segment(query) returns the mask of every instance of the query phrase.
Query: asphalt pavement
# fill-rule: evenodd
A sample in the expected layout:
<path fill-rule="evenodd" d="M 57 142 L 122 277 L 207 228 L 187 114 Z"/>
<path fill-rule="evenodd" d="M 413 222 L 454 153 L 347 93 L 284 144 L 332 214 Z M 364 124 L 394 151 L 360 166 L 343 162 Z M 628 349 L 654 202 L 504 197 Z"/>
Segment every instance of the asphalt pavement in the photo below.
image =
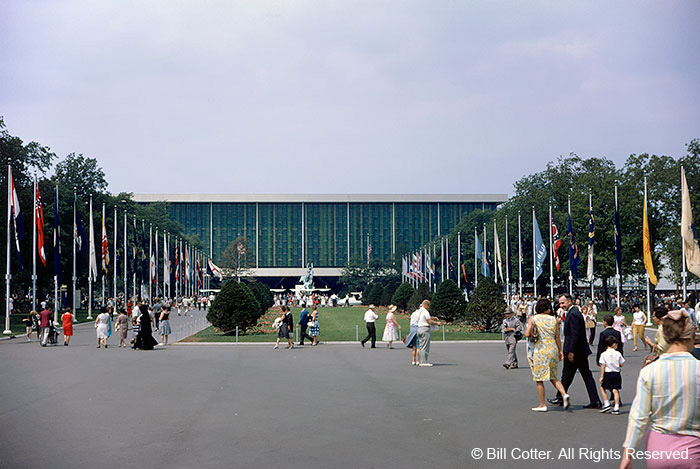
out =
<path fill-rule="evenodd" d="M 391 351 L 380 343 L 376 350 L 353 343 L 273 349 L 270 344 L 172 345 L 145 352 L 116 348 L 97 350 L 94 329 L 88 324 L 78 326 L 71 346 L 44 347 L 18 339 L 0 342 L 0 441 L 3 447 L 0 468 L 48 467 L 99 468 L 154 467 L 241 467 L 459 468 L 464 467 L 613 468 L 619 464 L 613 452 L 620 450 L 644 352 L 628 352 L 623 375 L 623 414 L 615 416 L 581 408 L 589 402 L 580 375 L 571 386 L 572 409 L 552 408 L 546 413 L 534 413 L 529 409 L 537 405 L 536 389 L 527 364 L 524 342 L 519 347 L 520 369 L 506 371 L 502 366 L 507 351 L 502 343 L 457 344 L 432 342 L 432 368 L 410 366 L 410 352 L 401 346 Z M 182 327 L 184 333 L 202 326 L 203 311 L 188 319 L 173 317 L 173 328 Z M 547 396 L 554 396 L 554 389 L 547 383 Z"/>

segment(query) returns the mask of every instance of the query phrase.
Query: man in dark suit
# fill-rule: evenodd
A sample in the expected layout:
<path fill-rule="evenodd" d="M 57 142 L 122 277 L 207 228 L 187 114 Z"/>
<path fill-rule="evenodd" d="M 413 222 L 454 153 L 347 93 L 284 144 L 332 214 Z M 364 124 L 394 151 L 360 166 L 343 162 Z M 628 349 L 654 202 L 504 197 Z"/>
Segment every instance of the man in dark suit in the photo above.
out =
<path fill-rule="evenodd" d="M 585 321 L 579 309 L 573 305 L 572 297 L 568 293 L 559 297 L 559 306 L 566 311 L 566 320 L 564 326 L 564 335 L 565 339 L 563 348 L 564 362 L 561 382 L 566 392 L 574 379 L 576 371 L 580 372 L 586 386 L 590 401 L 584 408 L 598 409 L 602 407 L 595 380 L 589 367 L 588 358 L 591 352 L 585 333 Z M 558 392 L 556 397 L 548 402 L 557 405 L 563 405 L 562 395 Z"/>
<path fill-rule="evenodd" d="M 613 315 L 606 315 L 603 320 L 605 328 L 600 334 L 596 357 L 596 364 L 599 364 L 600 357 L 603 352 L 607 349 L 606 341 L 609 336 L 615 337 L 619 344 L 621 344 L 622 340 L 620 332 L 616 330 L 612 327 L 614 322 Z M 617 350 L 624 356 L 622 348 Z"/>

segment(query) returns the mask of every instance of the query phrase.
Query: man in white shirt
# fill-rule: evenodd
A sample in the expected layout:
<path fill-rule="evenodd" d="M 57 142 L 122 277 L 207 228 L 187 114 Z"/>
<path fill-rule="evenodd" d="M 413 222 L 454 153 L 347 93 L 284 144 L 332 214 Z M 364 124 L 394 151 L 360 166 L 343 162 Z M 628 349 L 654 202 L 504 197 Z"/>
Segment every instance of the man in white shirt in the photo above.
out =
<path fill-rule="evenodd" d="M 371 339 L 371 348 L 376 348 L 376 331 L 375 322 L 378 318 L 378 315 L 372 310 L 376 307 L 374 305 L 370 305 L 368 310 L 365 312 L 364 319 L 368 333 L 367 337 L 364 338 L 361 342 L 362 347 L 364 347 L 366 342 Z"/>
<path fill-rule="evenodd" d="M 437 325 L 437 320 L 431 317 L 428 311 L 430 306 L 430 300 L 424 300 L 421 305 L 421 307 L 418 311 L 418 329 L 417 333 L 418 339 L 418 347 L 421 358 L 419 366 L 424 367 L 429 367 L 433 365 L 428 361 L 430 349 L 430 325 Z"/>

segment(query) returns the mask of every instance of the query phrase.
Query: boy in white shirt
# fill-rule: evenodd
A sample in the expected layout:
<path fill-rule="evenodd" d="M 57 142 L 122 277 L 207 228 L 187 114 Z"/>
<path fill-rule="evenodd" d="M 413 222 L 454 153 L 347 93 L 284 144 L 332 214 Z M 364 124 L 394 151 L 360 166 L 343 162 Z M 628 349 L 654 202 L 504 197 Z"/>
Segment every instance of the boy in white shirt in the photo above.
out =
<path fill-rule="evenodd" d="M 599 362 L 601 369 L 601 375 L 599 380 L 601 384 L 601 394 L 606 397 L 603 407 L 599 412 L 604 413 L 611 410 L 611 404 L 607 397 L 606 391 L 611 391 L 614 397 L 614 407 L 612 411 L 612 415 L 619 415 L 620 399 L 620 391 L 622 382 L 620 370 L 624 365 L 625 360 L 621 354 L 617 351 L 618 343 L 617 339 L 612 336 L 606 337 L 607 350 L 601 354 Z"/>

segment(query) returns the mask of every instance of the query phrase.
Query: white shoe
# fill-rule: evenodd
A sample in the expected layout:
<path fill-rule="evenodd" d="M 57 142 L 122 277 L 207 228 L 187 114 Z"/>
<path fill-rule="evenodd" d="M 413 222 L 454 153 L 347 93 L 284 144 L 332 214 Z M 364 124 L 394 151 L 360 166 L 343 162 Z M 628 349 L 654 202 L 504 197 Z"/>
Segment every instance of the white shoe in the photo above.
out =
<path fill-rule="evenodd" d="M 570 398 L 569 394 L 565 394 L 563 397 L 563 407 L 565 410 L 569 408 L 570 406 Z"/>
<path fill-rule="evenodd" d="M 547 406 L 542 406 L 544 407 L 537 407 L 531 408 L 532 411 L 537 412 L 547 412 L 548 410 Z"/>
<path fill-rule="evenodd" d="M 412 364 L 413 366 L 417 365 L 417 362 L 413 361 L 412 360 Z"/>
<path fill-rule="evenodd" d="M 430 363 L 422 363 L 420 364 L 419 365 L 419 366 L 424 367 L 431 367 L 434 365 Z"/>

